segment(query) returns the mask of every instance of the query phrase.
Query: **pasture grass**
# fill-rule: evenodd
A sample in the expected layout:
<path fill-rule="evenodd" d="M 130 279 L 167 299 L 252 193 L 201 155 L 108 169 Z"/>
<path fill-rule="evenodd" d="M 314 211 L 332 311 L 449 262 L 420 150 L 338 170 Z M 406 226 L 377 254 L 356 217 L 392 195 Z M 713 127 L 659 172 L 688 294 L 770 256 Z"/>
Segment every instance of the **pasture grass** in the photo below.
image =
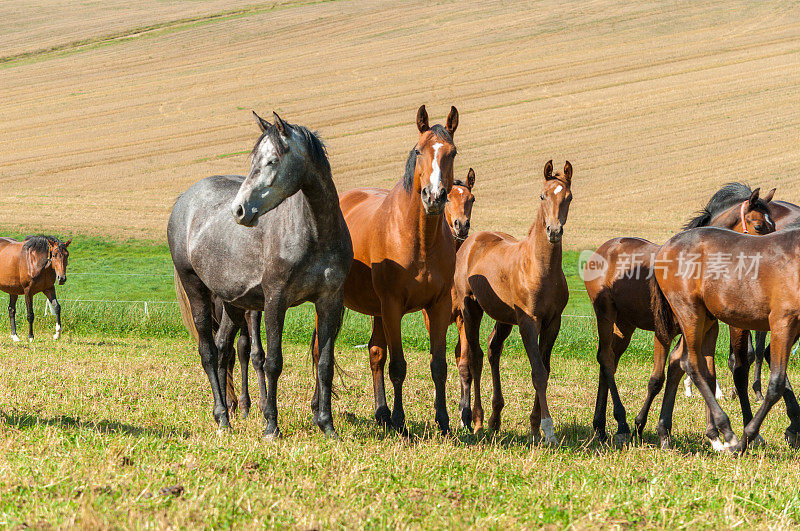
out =
<path fill-rule="evenodd" d="M 341 441 L 325 440 L 311 422 L 309 407 L 313 384 L 305 345 L 287 344 L 279 392 L 279 420 L 284 436 L 278 443 L 261 440 L 262 423 L 255 407 L 247 420 L 235 419 L 232 432 L 219 436 L 213 423 L 208 385 L 191 341 L 183 338 L 116 338 L 67 334 L 60 342 L 40 341 L 31 346 L 0 343 L 4 363 L 0 365 L 0 524 L 4 527 L 42 526 L 127 527 L 395 527 L 565 527 L 632 526 L 677 528 L 790 527 L 800 522 L 800 475 L 797 454 L 783 443 L 782 431 L 786 423 L 782 404 L 776 407 L 762 429 L 769 445 L 738 459 L 713 454 L 703 439 L 703 407 L 700 398 L 677 398 L 674 451 L 659 451 L 653 427 L 657 404 L 644 440 L 622 450 L 593 441 L 590 429 L 597 370 L 590 352 L 568 353 L 560 340 L 554 356 L 548 396 L 562 446 L 550 449 L 528 445 L 528 419 L 533 397 L 527 360 L 511 351 L 501 365 L 507 404 L 500 433 L 475 436 L 459 428 L 450 439 L 437 435 L 433 422 L 432 390 L 426 354 L 411 349 L 405 392 L 406 412 L 414 443 L 378 428 L 373 421 L 371 382 L 365 350 L 343 349 L 337 356 L 346 372 L 333 410 Z M 640 403 L 650 364 L 634 355 L 624 360 L 619 371 L 620 391 L 632 417 Z M 451 363 L 447 382 L 448 402 L 453 428 L 457 428 L 457 380 Z M 737 432 L 742 432 L 738 406 L 725 401 Z M 729 374 L 722 374 L 723 387 L 731 386 Z"/>
<path fill-rule="evenodd" d="M 11 344 L 5 318 L 0 325 L 0 526 L 167 527 L 257 527 L 266 525 L 301 527 L 567 527 L 627 526 L 668 527 L 790 527 L 800 522 L 798 453 L 784 445 L 785 407 L 777 405 L 762 430 L 769 444 L 740 459 L 714 455 L 705 441 L 702 399 L 679 396 L 675 421 L 675 450 L 660 451 L 653 427 L 661 403 L 656 401 L 644 440 L 621 450 L 592 440 L 591 422 L 597 378 L 595 325 L 593 318 L 565 317 L 553 356 L 548 398 L 562 445 L 552 450 L 528 444 L 528 417 L 533 398 L 529 367 L 516 331 L 508 340 L 501 366 L 507 405 L 501 432 L 473 435 L 459 428 L 446 440 L 437 434 L 433 419 L 428 343 L 419 313 L 405 317 L 403 328 L 409 366 L 405 390 L 406 414 L 415 443 L 376 427 L 372 417 L 372 388 L 366 349 L 356 347 L 368 341 L 370 319 L 348 311 L 337 346 L 339 398 L 333 404 L 340 441 L 327 441 L 311 423 L 309 409 L 312 385 L 308 344 L 314 314 L 309 304 L 291 310 L 284 336 L 285 364 L 279 387 L 279 422 L 285 438 L 275 443 L 263 442 L 252 374 L 254 405 L 249 419 L 235 419 L 232 432 L 219 436 L 213 423 L 209 388 L 194 345 L 182 327 L 175 304 L 151 305 L 146 315 L 138 304 L 73 302 L 88 299 L 174 301 L 169 254 L 166 246 L 79 237 L 72 243 L 68 284 L 57 289 L 63 302 L 65 331 L 60 342 L 49 339 L 53 317 L 41 318 L 43 299 L 37 299 L 37 340 L 32 344 Z M 652 334 L 638 331 L 620 367 L 618 380 L 630 423 L 640 407 L 652 359 Z M 458 381 L 450 353 L 446 396 L 453 429 L 458 427 Z M 726 391 L 733 385 L 724 365 L 728 339 L 724 330 L 716 352 L 721 382 Z M 566 315 L 592 315 L 586 295 L 574 290 Z M 576 253 L 565 253 L 564 266 L 572 289 L 580 290 Z M 738 402 L 723 402 L 739 434 L 742 428 Z M 487 419 L 492 397 L 487 373 L 482 381 Z M 484 342 L 493 322 L 483 321 Z M 799 366 L 793 360 L 790 375 L 795 379 Z M 609 409 L 609 431 L 616 429 Z M 451 327 L 449 345 L 454 345 L 455 331 Z"/>

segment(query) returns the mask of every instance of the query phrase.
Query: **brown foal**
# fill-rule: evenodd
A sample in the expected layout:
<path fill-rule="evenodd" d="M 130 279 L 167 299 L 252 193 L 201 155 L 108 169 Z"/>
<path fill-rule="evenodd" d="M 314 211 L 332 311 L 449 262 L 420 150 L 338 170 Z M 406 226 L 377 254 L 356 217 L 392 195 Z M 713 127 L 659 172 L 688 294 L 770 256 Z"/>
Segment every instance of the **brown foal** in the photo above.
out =
<path fill-rule="evenodd" d="M 553 173 L 553 164 L 551 160 L 544 167 L 544 182 L 536 218 L 525 239 L 520 240 L 501 232 L 478 232 L 467 238 L 457 254 L 453 306 L 463 319 L 460 342 L 467 347 L 461 363 L 469 363 L 469 372 L 459 368 L 463 379 L 465 373 L 471 374 L 475 393 L 474 406 L 470 411 L 469 386 L 462 381 L 462 399 L 460 405 L 462 423 L 468 427 L 472 422 L 476 432 L 484 426 L 480 390 L 483 355 L 479 342 L 480 323 L 484 312 L 497 321 L 488 342 L 490 363 L 493 383 L 492 412 L 489 421 L 490 429 L 499 430 L 503 400 L 499 374 L 499 359 L 504 341 L 517 324 L 530 362 L 535 395 L 535 402 L 530 417 L 531 439 L 538 439 L 540 426 L 547 444 L 557 443 L 546 396 L 551 352 L 560 328 L 561 316 L 568 299 L 568 288 L 562 268 L 562 237 L 572 196 L 571 190 L 572 166 L 566 161 L 563 173 Z"/>

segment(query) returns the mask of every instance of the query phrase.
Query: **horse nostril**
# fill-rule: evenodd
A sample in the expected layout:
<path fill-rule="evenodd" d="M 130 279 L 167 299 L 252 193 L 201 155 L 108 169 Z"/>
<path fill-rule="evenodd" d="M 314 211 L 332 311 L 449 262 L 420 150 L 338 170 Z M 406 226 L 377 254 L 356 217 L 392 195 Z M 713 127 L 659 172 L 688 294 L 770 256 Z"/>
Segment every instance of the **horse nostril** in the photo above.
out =
<path fill-rule="evenodd" d="M 469 230 L 470 226 L 470 222 L 468 219 L 464 224 L 464 228 L 465 230 Z"/>
<path fill-rule="evenodd" d="M 239 205 L 237 208 L 236 213 L 236 217 L 240 219 L 243 218 L 244 214 L 244 210 L 242 205 Z"/>

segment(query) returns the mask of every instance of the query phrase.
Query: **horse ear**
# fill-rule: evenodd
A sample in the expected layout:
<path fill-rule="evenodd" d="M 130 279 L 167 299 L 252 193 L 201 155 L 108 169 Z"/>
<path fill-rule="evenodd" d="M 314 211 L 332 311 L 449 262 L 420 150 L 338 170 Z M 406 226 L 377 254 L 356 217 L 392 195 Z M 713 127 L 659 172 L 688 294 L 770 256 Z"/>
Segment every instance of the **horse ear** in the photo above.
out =
<path fill-rule="evenodd" d="M 549 180 L 553 178 L 552 171 L 553 173 L 553 162 L 554 161 L 550 160 L 545 164 L 544 171 L 544 176 L 545 180 Z"/>
<path fill-rule="evenodd" d="M 469 168 L 467 176 L 467 186 L 470 191 L 471 191 L 475 183 L 475 173 L 473 169 L 474 168 Z"/>
<path fill-rule="evenodd" d="M 772 188 L 762 199 L 765 203 L 769 203 L 773 198 L 776 188 Z"/>
<path fill-rule="evenodd" d="M 430 129 L 428 116 L 424 103 L 418 110 L 416 121 L 418 129 L 421 134 Z"/>
<path fill-rule="evenodd" d="M 70 244 L 72 240 L 71 237 L 69 240 L 64 243 L 64 247 L 68 247 Z"/>
<path fill-rule="evenodd" d="M 273 115 L 275 120 L 275 126 L 282 137 L 287 137 L 289 133 L 287 124 L 283 121 L 275 111 L 273 111 Z"/>
<path fill-rule="evenodd" d="M 566 161 L 563 173 L 564 177 L 564 181 L 565 180 L 567 184 L 571 184 L 571 180 L 573 172 L 572 166 L 570 162 Z"/>
<path fill-rule="evenodd" d="M 749 207 L 751 210 L 755 207 L 757 202 L 759 198 L 760 188 L 756 188 L 756 189 L 752 191 L 751 195 L 748 201 L 749 205 Z"/>
<path fill-rule="evenodd" d="M 252 113 L 254 117 L 257 124 L 262 132 L 266 132 L 269 127 L 271 127 L 270 123 L 263 119 L 253 110 Z"/>
<path fill-rule="evenodd" d="M 458 126 L 459 120 L 459 115 L 458 111 L 455 106 L 451 106 L 451 109 L 446 122 L 446 130 L 453 136 Z"/>

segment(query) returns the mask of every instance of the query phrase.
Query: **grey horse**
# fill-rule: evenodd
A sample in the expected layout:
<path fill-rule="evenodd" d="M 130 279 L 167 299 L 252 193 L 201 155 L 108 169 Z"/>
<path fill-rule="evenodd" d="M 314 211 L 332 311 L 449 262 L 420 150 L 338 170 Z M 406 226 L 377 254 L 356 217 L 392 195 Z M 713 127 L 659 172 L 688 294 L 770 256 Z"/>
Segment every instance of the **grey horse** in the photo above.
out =
<path fill-rule="evenodd" d="M 283 364 L 281 341 L 286 310 L 304 302 L 314 302 L 322 356 L 316 374 L 320 395 L 312 416 L 325 435 L 335 436 L 331 410 L 331 394 L 334 366 L 333 351 L 343 314 L 343 286 L 353 258 L 352 243 L 339 204 L 324 146 L 317 136 L 305 127 L 286 123 L 274 113 L 274 125 L 254 114 L 262 133 L 252 151 L 252 164 L 248 176 L 211 176 L 193 185 L 177 199 L 168 223 L 167 237 L 174 266 L 177 286 L 186 295 L 180 298 L 183 313 L 190 315 L 198 340 L 201 362 L 210 382 L 214 400 L 213 416 L 221 429 L 230 428 L 229 415 L 225 396 L 227 369 L 233 355 L 233 340 L 243 321 L 245 311 L 263 310 L 266 335 L 266 357 L 260 348 L 251 349 L 251 359 L 256 370 L 266 372 L 266 384 L 260 383 L 260 406 L 265 419 L 265 437 L 276 437 L 281 435 L 277 424 L 277 383 Z M 216 337 L 212 333 L 213 294 L 223 300 L 223 314 Z"/>

